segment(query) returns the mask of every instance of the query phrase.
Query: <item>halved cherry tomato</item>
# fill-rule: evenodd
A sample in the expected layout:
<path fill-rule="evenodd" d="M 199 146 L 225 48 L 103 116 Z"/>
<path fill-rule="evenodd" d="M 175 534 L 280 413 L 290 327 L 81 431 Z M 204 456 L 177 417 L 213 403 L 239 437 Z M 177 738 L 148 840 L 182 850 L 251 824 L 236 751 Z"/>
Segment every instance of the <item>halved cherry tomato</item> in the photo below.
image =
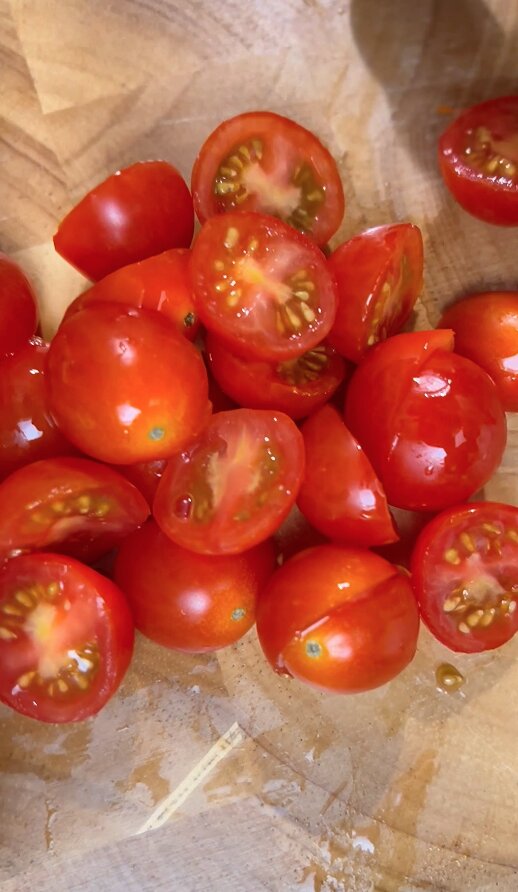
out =
<path fill-rule="evenodd" d="M 344 360 L 328 344 L 320 344 L 295 359 L 274 364 L 255 360 L 248 361 L 233 353 L 215 336 L 209 333 L 206 342 L 210 370 L 221 388 L 239 405 L 250 408 L 266 408 L 281 411 L 296 419 L 304 417 L 329 400 L 344 379 L 346 368 Z"/>
<path fill-rule="evenodd" d="M 337 301 L 335 282 L 322 253 L 312 241 L 275 218 L 253 213 L 236 213 L 217 216 L 207 221 L 197 238 L 192 251 L 192 271 L 195 305 L 202 322 L 232 349 L 245 357 L 274 361 L 291 359 L 314 347 L 326 336 L 334 321 Z"/>
<path fill-rule="evenodd" d="M 443 134 L 439 142 L 439 166 L 446 185 L 459 204 L 472 215 L 487 222 L 500 225 L 518 225 L 518 94 L 490 100 L 471 107 L 453 122 Z"/>
<path fill-rule="evenodd" d="M 36 299 L 32 288 L 28 280 L 19 266 L 4 254 L 0 253 L 0 358 L 14 353 L 24 345 L 28 339 L 34 335 L 38 322 L 38 316 Z"/>
<path fill-rule="evenodd" d="M 56 723 L 81 721 L 98 712 L 117 690 L 129 665 L 133 648 L 134 633 L 132 617 L 124 596 L 112 582 L 75 560 L 58 555 L 41 553 L 17 557 L 0 568 L 0 700 L 18 712 L 41 721 Z"/>
<path fill-rule="evenodd" d="M 189 270 L 190 258 L 190 251 L 183 249 L 172 249 L 161 254 L 116 270 L 79 295 L 68 308 L 64 318 L 68 318 L 79 310 L 95 302 L 116 303 L 161 312 L 172 321 L 179 331 L 193 341 L 199 329 L 199 323 L 194 308 Z"/>
<path fill-rule="evenodd" d="M 389 503 L 406 509 L 436 511 L 470 497 L 489 480 L 501 461 L 506 442 L 505 416 L 495 385 L 486 373 L 471 361 L 441 348 L 433 349 L 438 341 L 427 332 L 418 334 L 430 339 L 428 351 L 416 350 L 414 364 L 409 364 L 406 355 L 408 348 L 416 343 L 416 334 L 400 335 L 372 348 L 351 379 L 346 400 L 346 422 L 367 453 L 384 487 Z M 400 346 L 402 358 L 397 355 Z"/>
<path fill-rule="evenodd" d="M 375 227 L 368 230 L 341 245 L 330 255 L 329 262 L 338 284 L 338 308 L 335 322 L 328 337 L 329 341 L 341 354 L 357 364 L 370 346 L 398 332 L 409 317 L 422 286 L 423 276 L 423 246 L 421 233 L 418 227 L 409 223 Z"/>
<path fill-rule="evenodd" d="M 366 550 L 324 544 L 301 552 L 275 572 L 260 595 L 257 607 L 257 631 L 260 643 L 269 662 L 278 673 L 292 676 L 322 690 L 338 693 L 351 693 L 369 690 L 390 681 L 406 667 L 415 654 L 419 624 L 418 610 L 409 580 L 388 562 Z"/>
<path fill-rule="evenodd" d="M 518 411 L 518 291 L 507 292 L 489 292 L 470 295 L 459 301 L 447 309 L 440 322 L 440 326 L 451 328 L 455 334 L 455 351 L 477 363 L 489 374 L 496 384 L 505 411 Z"/>
<path fill-rule="evenodd" d="M 314 527 L 330 538 L 341 542 L 368 547 L 396 541 L 398 537 L 393 524 L 383 489 L 365 453 L 345 425 L 336 409 L 326 404 L 305 421 L 302 427 L 306 459 L 305 475 L 297 499 L 298 507 Z"/>
<path fill-rule="evenodd" d="M 484 651 L 498 647 L 510 639 L 518 629 L 518 509 L 513 506 L 491 502 L 462 505 L 444 511 L 431 521 L 419 535 L 412 559 L 412 579 L 423 620 L 436 638 L 452 650 L 466 653 Z"/>
<path fill-rule="evenodd" d="M 238 409 L 215 414 L 203 433 L 170 459 L 155 497 L 153 511 L 160 528 L 176 543 L 191 550 L 205 554 L 234 554 L 248 549 L 269 537 L 287 515 L 295 501 L 302 478 L 304 466 L 304 449 L 302 437 L 293 421 L 287 415 L 264 410 Z"/>
<path fill-rule="evenodd" d="M 269 112 L 252 112 L 239 115 L 221 123 L 203 144 L 194 166 L 192 176 L 192 189 L 196 213 L 202 222 L 216 214 L 235 210 L 256 211 L 277 216 L 304 233 L 313 237 L 318 244 L 325 244 L 337 230 L 343 218 L 345 202 L 341 180 L 335 161 L 315 135 L 288 118 Z"/>
<path fill-rule="evenodd" d="M 74 454 L 76 450 L 71 446 L 57 427 L 48 409 L 45 385 L 45 368 L 48 346 L 41 338 L 33 337 L 12 356 L 2 360 L 0 375 L 0 481 L 18 468 L 37 460 L 58 455 Z"/>
<path fill-rule="evenodd" d="M 156 492 L 164 471 L 168 461 L 164 459 L 137 463 L 133 465 L 119 466 L 113 466 L 116 470 L 137 487 L 150 506 L 152 505 Z"/>
<path fill-rule="evenodd" d="M 173 543 L 152 520 L 139 530 L 126 539 L 119 550 L 115 567 L 115 580 L 129 600 L 137 628 L 145 635 L 160 644 L 180 651 L 200 653 L 215 650 L 233 643 L 242 637 L 254 624 L 257 595 L 273 571 L 275 564 L 275 551 L 270 539 L 239 555 L 212 556 L 197 554 Z"/>
<path fill-rule="evenodd" d="M 136 487 L 114 470 L 94 461 L 71 457 L 67 458 L 53 458 L 35 462 L 16 471 L 0 484 L 0 556 L 26 551 L 52 549 L 90 562 L 110 550 L 123 538 L 144 522 L 149 514 L 148 504 Z"/>
<path fill-rule="evenodd" d="M 127 464 L 166 458 L 198 432 L 207 420 L 209 411 L 207 374 L 202 360 L 195 347 L 158 313 L 99 302 L 76 313 L 62 324 L 49 349 L 47 372 L 51 409 L 63 433 L 83 452 L 97 459 L 115 464 Z"/>
<path fill-rule="evenodd" d="M 97 280 L 120 268 L 173 248 L 188 248 L 192 239 L 194 224 L 193 202 L 188 187 L 177 169 L 165 161 L 147 161 L 136 163 L 110 176 L 87 194 L 63 219 L 54 238 L 55 248 L 64 258 L 88 278 Z"/>

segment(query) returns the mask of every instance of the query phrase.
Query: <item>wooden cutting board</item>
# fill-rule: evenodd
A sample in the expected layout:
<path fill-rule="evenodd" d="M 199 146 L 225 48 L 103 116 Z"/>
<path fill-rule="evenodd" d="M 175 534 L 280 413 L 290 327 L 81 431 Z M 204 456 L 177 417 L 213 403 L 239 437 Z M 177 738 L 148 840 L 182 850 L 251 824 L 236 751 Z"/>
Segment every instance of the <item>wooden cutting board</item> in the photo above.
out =
<path fill-rule="evenodd" d="M 206 657 L 175 656 L 140 638 L 133 666 L 119 694 L 95 720 L 64 728 L 39 726 L 0 707 L 0 892 L 187 890 L 288 890 L 517 892 L 518 880 L 518 639 L 494 654 L 454 658 L 467 683 L 453 696 L 436 689 L 435 668 L 451 656 L 423 631 L 416 661 L 403 675 L 379 691 L 350 698 L 321 695 L 273 675 L 260 657 L 254 634 L 230 650 Z M 340 239 L 374 224 L 411 219 L 424 230 L 427 275 L 416 322 L 422 327 L 435 325 L 443 305 L 469 289 L 518 288 L 518 231 L 489 227 L 465 215 L 444 192 L 435 166 L 436 137 L 462 106 L 518 88 L 518 5 L 512 0 L 263 0 L 112 0 L 0 0 L 0 248 L 14 255 L 38 283 L 45 330 L 50 335 L 64 308 L 85 284 L 53 251 L 50 240 L 58 220 L 89 187 L 118 167 L 139 159 L 162 157 L 176 163 L 187 177 L 200 142 L 221 119 L 244 110 L 264 107 L 293 117 L 319 134 L 340 162 L 348 204 Z M 502 468 L 485 495 L 517 503 L 518 424 L 509 416 L 510 444 Z"/>

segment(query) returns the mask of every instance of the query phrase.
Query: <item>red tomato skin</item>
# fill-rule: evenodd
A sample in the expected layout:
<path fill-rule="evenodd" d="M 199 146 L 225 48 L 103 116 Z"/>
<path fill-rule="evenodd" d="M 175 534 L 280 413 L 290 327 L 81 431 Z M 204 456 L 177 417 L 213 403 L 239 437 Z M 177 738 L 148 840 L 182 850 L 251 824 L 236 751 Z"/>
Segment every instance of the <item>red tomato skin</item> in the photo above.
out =
<path fill-rule="evenodd" d="M 168 320 L 153 312 L 100 303 L 88 307 L 72 316 L 62 324 L 50 346 L 47 365 L 47 378 L 51 410 L 65 436 L 85 454 L 110 464 L 129 464 L 166 458 L 198 432 L 207 422 L 210 411 L 207 376 L 204 364 L 196 348 L 177 332 Z"/>
<path fill-rule="evenodd" d="M 327 404 L 309 417 L 302 426 L 306 457 L 305 474 L 297 499 L 298 506 L 311 524 L 323 534 L 336 541 L 366 547 L 386 544 L 396 541 L 398 537 L 393 525 L 384 491 L 367 457 L 342 420 L 337 410 Z"/>
<path fill-rule="evenodd" d="M 220 164 L 228 154 L 249 138 L 261 137 L 265 139 L 262 162 L 263 169 L 270 173 L 275 170 L 275 150 L 268 142 L 272 137 L 282 139 L 282 163 L 286 165 L 288 158 L 287 149 L 301 145 L 308 160 L 324 185 L 325 201 L 322 213 L 318 213 L 311 228 L 306 232 L 320 245 L 324 245 L 339 228 L 344 214 L 345 204 L 342 182 L 334 159 L 316 136 L 294 121 L 271 112 L 258 111 L 241 114 L 222 122 L 209 136 L 203 145 L 193 167 L 191 184 L 196 214 L 202 223 L 215 214 L 221 213 L 226 209 L 214 195 L 213 186 Z M 259 199 L 249 196 L 240 206 L 245 211 L 255 211 L 275 214 L 275 207 L 263 205 Z"/>
<path fill-rule="evenodd" d="M 63 219 L 54 237 L 54 246 L 60 255 L 89 279 L 96 281 L 120 268 L 173 248 L 189 248 L 194 228 L 194 212 L 190 192 L 180 173 L 170 164 L 164 161 L 143 161 L 132 165 L 111 175 L 88 193 Z"/>
<path fill-rule="evenodd" d="M 297 366 L 305 357 L 283 364 L 266 363 L 259 360 L 247 360 L 231 352 L 223 342 L 209 332 L 206 340 L 209 368 L 222 390 L 239 405 L 248 408 L 278 410 L 296 420 L 305 417 L 328 401 L 339 387 L 346 375 L 346 363 L 333 348 L 326 345 L 319 345 L 314 353 L 305 354 L 307 361 L 314 363 L 321 356 L 326 358 L 326 366 L 317 377 L 297 383 L 289 383 L 289 370 Z"/>
<path fill-rule="evenodd" d="M 154 521 L 150 521 L 139 530 L 127 538 L 120 548 L 115 565 L 115 580 L 128 599 L 139 631 L 161 645 L 184 652 L 197 653 L 210 652 L 229 645 L 240 639 L 253 626 L 255 619 L 255 606 L 258 593 L 273 571 L 275 564 L 275 552 L 272 542 L 268 540 L 241 554 L 229 556 L 212 556 L 196 554 L 174 544 L 159 528 Z M 233 620 L 231 615 L 236 611 L 240 614 Z"/>
<path fill-rule="evenodd" d="M 233 351 L 247 359 L 257 359 L 269 362 L 290 360 L 315 347 L 326 337 L 335 319 L 337 302 L 336 283 L 321 251 L 310 239 L 276 218 L 256 213 L 237 212 L 217 215 L 206 222 L 195 240 L 191 257 L 191 271 L 195 307 L 202 323 Z M 291 272 L 307 270 L 318 286 L 311 295 L 317 299 L 313 309 L 313 320 L 306 323 L 300 315 L 301 328 L 291 332 L 278 330 L 278 321 L 269 308 L 276 302 L 273 298 L 266 302 L 268 308 L 259 317 L 260 303 L 256 300 L 248 313 L 243 313 L 240 307 L 229 304 L 226 289 L 222 292 L 218 290 L 224 272 L 217 272 L 215 262 L 241 262 L 250 240 L 258 240 L 260 248 L 253 256 L 253 263 L 262 270 L 265 265 L 271 269 L 276 259 L 280 257 L 285 268 L 288 249 L 291 253 Z M 227 233 L 233 230 L 239 233 L 238 244 L 227 249 L 225 242 Z M 226 279 L 234 274 L 235 267 L 231 266 Z M 267 277 L 275 279 L 275 275 L 270 272 Z"/>
<path fill-rule="evenodd" d="M 78 296 L 68 308 L 64 318 L 68 318 L 79 310 L 98 302 L 123 304 L 141 309 L 157 311 L 164 314 L 175 326 L 178 330 L 190 340 L 194 341 L 199 330 L 199 323 L 194 308 L 189 268 L 190 264 L 190 251 L 185 249 L 172 249 L 161 254 L 116 270 L 102 279 Z"/>
<path fill-rule="evenodd" d="M 69 557 L 48 553 L 38 553 L 15 558 L 0 567 L 0 603 L 6 600 L 7 592 L 15 585 L 20 585 L 24 579 L 43 580 L 50 575 L 65 582 L 71 577 L 70 595 L 72 600 L 80 589 L 84 599 L 91 589 L 95 592 L 95 604 L 101 624 L 98 630 L 98 636 L 101 647 L 102 657 L 97 680 L 89 691 L 80 694 L 78 702 L 65 701 L 61 702 L 42 696 L 41 701 L 37 703 L 30 691 L 17 690 L 16 677 L 7 671 L 6 651 L 14 644 L 0 640 L 0 701 L 21 714 L 46 723 L 68 723 L 82 721 L 98 713 L 118 689 L 130 665 L 134 643 L 134 626 L 131 612 L 124 596 L 116 585 L 92 569 Z"/>
<path fill-rule="evenodd" d="M 304 446 L 302 436 L 293 421 L 286 415 L 265 410 L 236 409 L 215 414 L 204 431 L 183 450 L 171 457 L 158 488 L 153 505 L 153 515 L 163 532 L 178 545 L 201 554 L 217 555 L 241 553 L 270 537 L 288 515 L 294 504 L 304 474 Z M 267 478 L 268 498 L 260 500 L 256 490 L 252 488 L 251 504 L 245 500 L 255 476 L 265 470 L 266 457 L 258 453 L 267 436 L 269 449 L 275 454 L 275 485 Z M 223 493 L 210 518 L 199 520 L 196 515 L 197 507 L 211 500 L 221 478 Z M 213 471 L 209 456 L 219 456 L 223 450 L 223 460 L 229 455 L 230 465 L 226 466 L 228 477 L 225 482 L 225 470 Z M 192 500 L 188 515 L 177 513 L 177 504 Z M 200 478 L 206 484 L 201 497 L 192 494 L 199 486 Z M 235 520 L 235 515 L 245 513 L 249 516 Z M 216 478 L 216 484 L 211 484 L 210 477 Z"/>
<path fill-rule="evenodd" d="M 417 539 L 411 561 L 411 577 L 422 620 L 436 639 L 455 652 L 474 653 L 498 648 L 512 638 L 518 629 L 518 611 L 507 615 L 506 622 L 494 623 L 485 628 L 471 629 L 469 634 L 462 634 L 453 624 L 452 615 L 444 612 L 439 597 L 443 601 L 450 595 L 454 584 L 449 582 L 456 572 L 456 566 L 446 563 L 444 555 L 458 534 L 474 524 L 486 522 L 491 524 L 498 520 L 505 524 L 518 535 L 518 510 L 515 506 L 491 502 L 475 502 L 455 506 L 440 513 L 424 527 Z M 494 552 L 483 557 L 482 569 L 490 573 L 505 563 L 501 553 Z M 510 545 L 514 550 L 506 562 L 511 574 L 516 572 L 517 560 L 515 539 Z M 437 591 L 432 591 L 432 586 L 436 581 Z"/>
<path fill-rule="evenodd" d="M 355 693 L 371 689 L 387 682 L 408 665 L 415 653 L 419 624 L 418 611 L 409 581 L 385 560 L 363 549 L 333 545 L 324 545 L 308 549 L 293 557 L 274 573 L 259 597 L 256 621 L 259 640 L 266 657 L 276 672 L 293 676 L 321 690 L 339 693 Z M 318 639 L 322 632 L 330 648 L 327 660 L 319 661 L 306 657 L 305 663 L 298 650 L 301 641 L 306 641 L 309 633 Z"/>
<path fill-rule="evenodd" d="M 0 251 L 0 358 L 11 355 L 24 346 L 28 339 L 34 335 L 37 327 L 38 321 L 37 301 L 31 285 L 21 268 L 12 260 Z"/>
<path fill-rule="evenodd" d="M 2 360 L 0 376 L 0 481 L 19 468 L 34 461 L 60 455 L 75 454 L 76 451 L 59 430 L 49 411 L 45 382 L 45 368 L 48 346 L 41 338 L 33 337 L 12 356 Z"/>
<path fill-rule="evenodd" d="M 422 236 L 418 227 L 409 223 L 379 226 L 368 230 L 339 246 L 331 255 L 328 261 L 336 279 L 338 288 L 338 306 L 336 318 L 328 337 L 329 342 L 343 356 L 356 363 L 362 359 L 370 346 L 395 334 L 401 329 L 410 316 L 423 282 L 423 249 Z M 384 286 L 392 288 L 387 297 L 383 293 Z"/>
<path fill-rule="evenodd" d="M 518 96 L 508 96 L 486 101 L 470 108 L 462 114 L 448 127 L 439 140 L 438 151 L 439 167 L 445 184 L 456 201 L 470 214 L 485 222 L 506 226 L 518 226 L 518 180 L 515 173 L 514 182 L 496 174 L 490 175 L 472 167 L 467 161 L 464 152 L 464 146 L 470 135 L 478 126 L 488 129 L 492 135 L 505 140 L 505 145 L 512 148 L 513 156 L 510 160 L 515 166 L 518 161 Z"/>
<path fill-rule="evenodd" d="M 113 469 L 88 459 L 73 457 L 63 457 L 43 460 L 27 465 L 13 473 L 0 484 L 0 555 L 7 555 L 18 550 L 49 550 L 68 554 L 87 562 L 93 561 L 113 548 L 121 539 L 143 523 L 149 515 L 149 506 L 137 488 Z M 76 500 L 85 494 L 91 499 L 92 511 L 81 510 Z M 108 505 L 108 510 L 100 516 L 96 515 L 94 502 Z M 72 510 L 55 510 L 52 505 L 66 502 Z"/>
<path fill-rule="evenodd" d="M 518 411 L 518 290 L 505 292 L 487 292 L 469 295 L 447 308 L 439 324 L 453 330 L 455 335 L 455 352 L 473 361 L 483 368 L 495 382 L 505 411 L 513 412 Z"/>

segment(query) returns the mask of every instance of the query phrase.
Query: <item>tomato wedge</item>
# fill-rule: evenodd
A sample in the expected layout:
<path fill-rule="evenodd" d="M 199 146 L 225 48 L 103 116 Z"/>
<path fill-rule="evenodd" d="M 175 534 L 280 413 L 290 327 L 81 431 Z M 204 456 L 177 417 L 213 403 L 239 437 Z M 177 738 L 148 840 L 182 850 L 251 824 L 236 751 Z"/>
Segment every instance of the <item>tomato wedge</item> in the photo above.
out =
<path fill-rule="evenodd" d="M 145 521 L 150 512 L 147 503 L 136 487 L 114 470 L 94 461 L 72 457 L 68 458 L 53 458 L 32 463 L 16 471 L 0 484 L 0 558 L 24 551 L 53 549 L 90 562 L 112 549 L 119 541 Z"/>
<path fill-rule="evenodd" d="M 344 195 L 340 176 L 334 159 L 315 135 L 288 118 L 269 112 L 251 112 L 236 116 L 221 123 L 202 146 L 192 171 L 192 189 L 196 213 L 202 222 L 215 214 L 237 210 L 261 212 L 277 216 L 304 233 L 313 237 L 318 244 L 325 244 L 340 226 L 344 212 Z"/>
<path fill-rule="evenodd" d="M 252 547 L 270 536 L 286 516 L 295 501 L 302 478 L 304 463 L 304 449 L 302 437 L 293 421 L 286 415 L 263 410 L 236 409 L 215 414 L 201 435 L 169 460 L 154 501 L 153 512 L 160 527 L 177 544 L 194 551 L 206 554 L 227 554 L 238 553 Z"/>
<path fill-rule="evenodd" d="M 98 712 L 116 691 L 129 665 L 133 649 L 134 631 L 130 610 L 120 590 L 109 580 L 75 560 L 58 555 L 40 553 L 15 558 L 0 568 L 0 700 L 18 712 L 44 722 L 60 723 L 81 721 Z"/>
<path fill-rule="evenodd" d="M 439 165 L 445 183 L 455 199 L 466 211 L 486 222 L 501 225 L 518 225 L 518 94 L 489 100 L 471 107 L 456 119 L 443 134 L 439 142 Z"/>
<path fill-rule="evenodd" d="M 312 241 L 275 218 L 253 213 L 234 213 L 213 217 L 207 221 L 197 238 L 192 251 L 192 270 L 195 305 L 202 322 L 233 350 L 247 358 L 256 358 L 268 361 L 289 360 L 314 347 L 327 335 L 334 321 L 337 301 L 336 285 L 322 253 Z"/>
<path fill-rule="evenodd" d="M 28 339 L 34 335 L 38 322 L 37 302 L 31 285 L 21 268 L 12 260 L 4 254 L 0 253 L 0 358 L 14 353 L 24 345 Z"/>
<path fill-rule="evenodd" d="M 452 650 L 467 653 L 484 651 L 498 647 L 510 639 L 518 629 L 518 509 L 513 506 L 491 502 L 460 505 L 444 511 L 432 520 L 419 534 L 412 558 L 412 579 L 423 620 L 436 638 Z"/>

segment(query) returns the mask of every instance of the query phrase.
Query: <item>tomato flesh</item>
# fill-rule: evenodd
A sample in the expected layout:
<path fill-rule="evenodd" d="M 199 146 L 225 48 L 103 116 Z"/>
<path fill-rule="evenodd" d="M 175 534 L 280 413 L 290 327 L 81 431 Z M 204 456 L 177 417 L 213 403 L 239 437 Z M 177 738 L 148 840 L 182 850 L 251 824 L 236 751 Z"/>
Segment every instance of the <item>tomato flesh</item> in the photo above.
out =
<path fill-rule="evenodd" d="M 320 250 L 307 238 L 280 221 L 264 215 L 247 213 L 219 215 L 208 220 L 199 234 L 192 251 L 192 270 L 195 305 L 201 320 L 207 328 L 226 342 L 231 349 L 247 358 L 256 358 L 268 361 L 289 360 L 314 347 L 328 334 L 335 317 L 337 300 L 335 283 Z"/>
<path fill-rule="evenodd" d="M 424 528 L 418 537 L 412 559 L 412 577 L 423 620 L 436 638 L 452 650 L 462 652 L 478 652 L 498 647 L 510 639 L 518 630 L 518 509 L 512 506 L 489 502 L 457 506 L 441 513 Z"/>
<path fill-rule="evenodd" d="M 194 166 L 192 176 L 192 189 L 196 213 L 202 222 L 212 215 L 236 210 L 261 212 L 277 216 L 302 232 L 313 237 L 320 244 L 325 244 L 338 229 L 344 213 L 344 195 L 340 176 L 333 158 L 315 135 L 288 118 L 268 112 L 254 112 L 243 114 L 222 122 L 203 144 Z"/>
<path fill-rule="evenodd" d="M 260 410 L 239 409 L 215 414 L 204 432 L 181 452 L 170 459 L 158 488 L 153 507 L 153 513 L 160 527 L 178 545 L 205 554 L 234 554 L 250 548 L 270 536 L 287 515 L 295 500 L 302 478 L 304 462 L 304 450 L 302 436 L 291 419 L 283 414 Z"/>
<path fill-rule="evenodd" d="M 0 253 L 0 357 L 11 355 L 21 348 L 35 333 L 38 321 L 37 302 L 31 285 L 21 269 L 16 263 L 4 254 Z"/>
<path fill-rule="evenodd" d="M 130 611 L 123 595 L 115 585 L 91 569 L 72 559 L 52 554 L 32 554 L 12 559 L 0 569 L 0 700 L 18 712 L 42 721 L 58 723 L 80 721 L 98 712 L 116 691 L 128 667 L 132 656 L 134 632 Z"/>

